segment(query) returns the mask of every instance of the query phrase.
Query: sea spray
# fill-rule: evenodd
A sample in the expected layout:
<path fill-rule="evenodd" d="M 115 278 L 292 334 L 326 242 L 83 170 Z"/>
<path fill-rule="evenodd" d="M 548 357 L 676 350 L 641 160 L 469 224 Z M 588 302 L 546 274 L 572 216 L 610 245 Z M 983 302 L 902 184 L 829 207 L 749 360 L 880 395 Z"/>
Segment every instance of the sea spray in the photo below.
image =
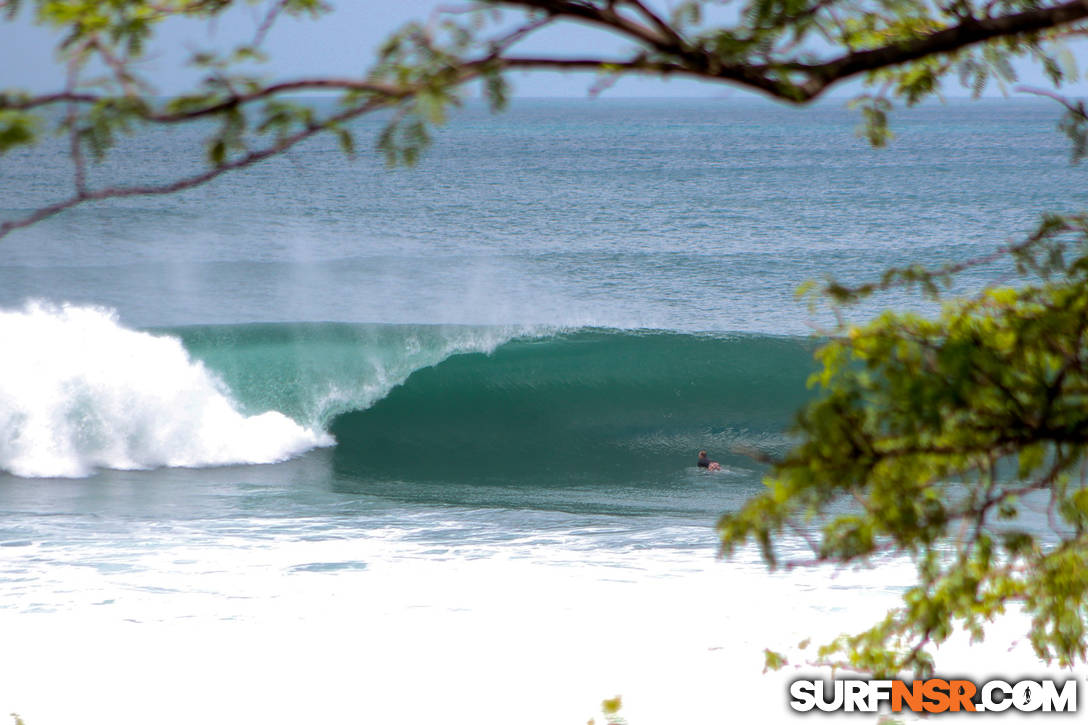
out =
<path fill-rule="evenodd" d="M 367 409 L 416 372 L 443 362 L 451 356 L 467 353 L 489 354 L 513 338 L 547 337 L 555 332 L 551 329 L 514 326 L 405 325 L 311 322 L 307 323 L 259 323 L 176 327 L 160 331 L 179 338 L 193 357 L 205 363 L 227 385 L 245 413 L 274 409 L 309 427 L 326 429 L 339 414 Z"/>
<path fill-rule="evenodd" d="M 274 409 L 251 415 L 241 413 L 226 386 L 200 362 L 192 359 L 178 338 L 130 330 L 120 324 L 115 313 L 100 308 L 30 302 L 20 310 L 0 311 L 0 336 L 5 352 L 0 358 L 0 468 L 23 477 L 83 477 L 98 468 L 135 469 L 165 466 L 184 467 L 278 462 L 318 446 L 333 444 L 332 438 L 321 430 L 304 427 Z"/>

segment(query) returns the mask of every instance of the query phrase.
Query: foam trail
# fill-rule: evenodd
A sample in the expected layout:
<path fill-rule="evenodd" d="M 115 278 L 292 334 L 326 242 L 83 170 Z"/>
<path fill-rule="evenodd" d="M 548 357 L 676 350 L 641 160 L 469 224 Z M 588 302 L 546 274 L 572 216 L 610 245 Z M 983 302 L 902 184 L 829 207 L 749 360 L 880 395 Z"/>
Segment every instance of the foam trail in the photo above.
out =
<path fill-rule="evenodd" d="M 169 466 L 190 467 L 277 462 L 335 441 L 328 434 L 302 426 L 276 410 L 248 416 L 241 413 L 226 386 L 200 362 L 192 359 L 177 338 L 134 331 L 120 325 L 114 312 L 100 308 L 30 302 L 22 310 L 0 310 L 0 336 L 4 350 L 0 360 L 0 468 L 23 477 L 84 477 L 98 468 L 135 469 Z"/>

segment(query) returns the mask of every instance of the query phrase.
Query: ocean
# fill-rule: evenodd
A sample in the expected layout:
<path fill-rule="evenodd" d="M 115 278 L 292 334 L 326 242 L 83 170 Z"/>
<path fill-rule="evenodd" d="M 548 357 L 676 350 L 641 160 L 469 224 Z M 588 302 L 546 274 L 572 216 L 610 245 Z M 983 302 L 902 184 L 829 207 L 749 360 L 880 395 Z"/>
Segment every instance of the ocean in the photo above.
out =
<path fill-rule="evenodd" d="M 896 112 L 892 146 L 872 150 L 854 133 L 860 118 L 837 100 L 801 110 L 752 99 L 714 99 L 521 99 L 497 117 L 472 103 L 454 115 L 415 168 L 390 170 L 365 146 L 382 121 L 359 121 L 363 151 L 351 161 L 321 138 L 265 164 L 175 196 L 125 199 L 75 209 L 0 240 L 0 707 L 30 725 L 170 723 L 582 723 L 600 715 L 600 701 L 620 694 L 630 724 L 793 722 L 786 684 L 816 669 L 801 640 L 819 643 L 875 622 L 914 580 L 911 562 L 892 558 L 868 568 L 767 572 L 754 549 L 719 559 L 713 524 L 762 488 L 763 466 L 737 451 L 784 452 L 794 411 L 808 399 L 813 350 L 834 318 L 794 294 L 806 280 L 868 281 L 891 265 L 952 263 L 978 257 L 1029 232 L 1041 214 L 1088 208 L 1088 188 L 1057 125 L 1061 109 L 1043 100 L 950 101 Z M 203 128 L 127 138 L 90 176 L 94 183 L 151 182 L 199 168 Z M 970 676 L 1040 677 L 1049 672 L 1025 644 L 1025 618 L 1011 611 L 980 645 L 957 636 L 937 652 L 938 671 Z M 10 218 L 59 198 L 72 184 L 62 141 L 0 157 L 0 218 Z M 846 313 L 859 321 L 883 308 L 933 310 L 910 290 L 896 290 Z M 1010 269 L 996 261 L 962 275 L 959 292 L 1010 280 Z M 788 652 L 791 668 L 762 674 L 765 647 Z M 723 463 L 712 475 L 694 465 L 700 448 Z"/>

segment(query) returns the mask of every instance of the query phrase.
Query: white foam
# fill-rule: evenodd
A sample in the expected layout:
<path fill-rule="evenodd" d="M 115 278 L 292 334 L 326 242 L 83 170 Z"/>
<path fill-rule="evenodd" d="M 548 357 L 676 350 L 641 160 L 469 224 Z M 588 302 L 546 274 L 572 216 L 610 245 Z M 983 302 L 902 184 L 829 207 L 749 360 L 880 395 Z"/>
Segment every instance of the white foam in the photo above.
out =
<path fill-rule="evenodd" d="M 23 477 L 80 477 L 90 475 L 96 468 L 133 469 L 173 466 L 190 467 L 278 462 L 333 441 L 324 431 L 305 428 L 276 410 L 250 416 L 240 413 L 226 386 L 200 362 L 192 360 L 177 338 L 125 329 L 112 311 L 101 308 L 29 302 L 22 310 L 0 310 L 0 468 Z"/>
<path fill-rule="evenodd" d="M 314 519 L 280 519 L 277 534 L 269 534 L 267 519 L 231 519 L 227 538 L 213 521 L 164 527 L 155 520 L 132 525 L 133 544 L 119 551 L 111 537 L 64 546 L 35 543 L 10 557 L 35 575 L 0 592 L 0 622 L 5 656 L 0 657 L 0 713 L 16 711 L 31 725 L 114 725 L 260 722 L 269 725 L 305 722 L 410 725 L 433 722 L 481 725 L 578 723 L 597 716 L 602 698 L 624 694 L 624 713 L 633 725 L 688 723 L 872 723 L 856 714 L 798 714 L 788 709 L 788 680 L 828 675 L 826 669 L 805 664 L 818 644 L 878 621 L 886 608 L 901 604 L 896 588 L 913 580 L 913 566 L 901 559 L 872 570 L 767 572 L 753 549 L 717 563 L 712 549 L 586 547 L 580 535 L 553 531 L 501 544 L 472 541 L 439 549 L 415 527 L 359 528 L 355 517 L 328 522 L 327 537 L 312 538 Z M 986 627 L 992 636 L 981 647 L 957 638 L 941 646 L 938 673 L 970 679 L 1083 676 L 1083 669 L 1063 674 L 1042 665 L 1014 633 L 1027 630 L 1027 618 L 1015 612 Z M 787 651 L 792 665 L 781 672 L 762 674 L 764 646 Z M 1035 722 L 1037 717 L 1005 713 L 1000 722 Z M 811 636 L 813 647 L 790 650 L 789 646 Z"/>

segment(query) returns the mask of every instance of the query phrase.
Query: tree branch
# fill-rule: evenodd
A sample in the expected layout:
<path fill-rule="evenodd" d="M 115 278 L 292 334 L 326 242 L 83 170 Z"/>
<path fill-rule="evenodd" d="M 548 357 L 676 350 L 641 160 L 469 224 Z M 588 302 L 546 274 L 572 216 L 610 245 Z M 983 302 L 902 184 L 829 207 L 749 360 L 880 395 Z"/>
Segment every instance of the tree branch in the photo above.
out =
<path fill-rule="evenodd" d="M 344 118 L 353 118 L 373 109 L 410 101 L 423 93 L 447 94 L 468 82 L 506 70 L 561 70 L 668 77 L 676 75 L 734 84 L 799 104 L 814 99 L 840 80 L 937 55 L 947 54 L 997 38 L 1026 36 L 1088 19 L 1088 0 L 1080 0 L 994 17 L 965 17 L 953 27 L 865 50 L 850 49 L 839 57 L 820 62 L 768 61 L 775 41 L 788 35 L 789 17 L 777 18 L 782 24 L 745 28 L 742 22 L 724 34 L 733 36 L 741 49 L 735 54 L 715 50 L 711 40 L 686 41 L 680 32 L 642 0 L 615 0 L 607 3 L 588 0 L 499 0 L 495 3 L 545 15 L 495 40 L 475 39 L 476 57 L 457 58 L 460 51 L 441 51 L 431 47 L 433 67 L 405 82 L 402 77 L 312 78 L 278 82 L 260 86 L 234 84 L 224 77 L 220 93 L 208 92 L 203 105 L 177 109 L 155 109 L 126 70 L 131 59 L 114 54 L 106 36 L 91 35 L 87 39 L 113 73 L 127 99 L 138 101 L 124 111 L 133 119 L 151 123 L 173 124 L 230 113 L 248 104 L 295 91 L 334 90 L 364 94 L 370 100 L 351 109 Z M 151 187 L 113 187 L 97 190 L 86 189 L 78 140 L 73 141 L 71 151 L 76 165 L 77 196 L 53 204 L 23 218 L 0 224 L 0 236 L 85 201 L 141 194 L 161 194 L 195 186 L 228 171 L 261 161 L 337 123 L 336 116 L 324 122 L 308 125 L 277 143 L 173 184 Z M 560 19 L 580 22 L 615 32 L 638 45 L 632 57 L 532 57 L 506 54 L 530 32 Z M 121 100 L 104 93 L 85 93 L 71 83 L 63 92 L 36 96 L 0 95 L 0 109 L 27 111 L 55 104 L 66 104 L 68 123 L 73 123 L 77 106 Z M 273 1 L 253 39 L 259 44 L 287 5 L 283 0 Z M 158 10 L 165 16 L 209 11 L 202 3 Z M 831 0 L 819 0 L 798 13 L 809 16 L 827 7 Z M 400 65 L 419 63 L 409 56 Z M 943 271 L 955 274 L 955 267 Z"/>
<path fill-rule="evenodd" d="M 1088 19 L 1088 0 L 1072 0 L 1060 5 L 994 17 L 965 19 L 956 25 L 933 33 L 871 49 L 849 52 L 837 58 L 817 63 L 790 61 L 778 63 L 722 63 L 706 51 L 692 51 L 675 36 L 670 36 L 661 29 L 640 24 L 607 7 L 560 0 L 510 0 L 501 4 L 535 8 L 559 16 L 566 16 L 611 29 L 662 55 L 662 59 L 616 61 L 604 58 L 563 59 L 559 58 L 504 58 L 503 64 L 519 68 L 553 68 L 569 70 L 599 70 L 603 68 L 660 75 L 683 74 L 706 79 L 729 81 L 761 91 L 782 99 L 800 103 L 813 100 L 834 84 L 857 75 L 899 65 L 926 57 L 951 53 L 995 38 L 1027 35 Z M 788 75 L 801 75 L 802 81 L 790 82 Z"/>
<path fill-rule="evenodd" d="M 265 148 L 247 153 L 235 159 L 216 166 L 204 172 L 161 185 L 127 186 L 116 186 L 93 190 L 85 190 L 53 204 L 43 207 L 24 217 L 0 223 L 0 238 L 16 229 L 29 226 L 86 202 L 137 196 L 165 195 L 202 185 L 228 172 L 248 167 L 282 153 L 328 128 L 389 105 L 389 101 L 382 99 L 372 99 L 362 105 L 339 113 L 322 122 L 311 125 Z"/>
<path fill-rule="evenodd" d="M 802 72 L 812 77 L 804 85 L 805 94 L 812 99 L 833 83 L 859 74 L 892 66 L 934 55 L 945 54 L 998 37 L 1020 36 L 1066 25 L 1088 18 L 1088 0 L 1073 0 L 1060 5 L 990 18 L 967 19 L 955 26 L 913 40 L 897 42 L 875 49 L 853 52 L 833 60 L 817 64 L 783 63 L 783 69 Z"/>

